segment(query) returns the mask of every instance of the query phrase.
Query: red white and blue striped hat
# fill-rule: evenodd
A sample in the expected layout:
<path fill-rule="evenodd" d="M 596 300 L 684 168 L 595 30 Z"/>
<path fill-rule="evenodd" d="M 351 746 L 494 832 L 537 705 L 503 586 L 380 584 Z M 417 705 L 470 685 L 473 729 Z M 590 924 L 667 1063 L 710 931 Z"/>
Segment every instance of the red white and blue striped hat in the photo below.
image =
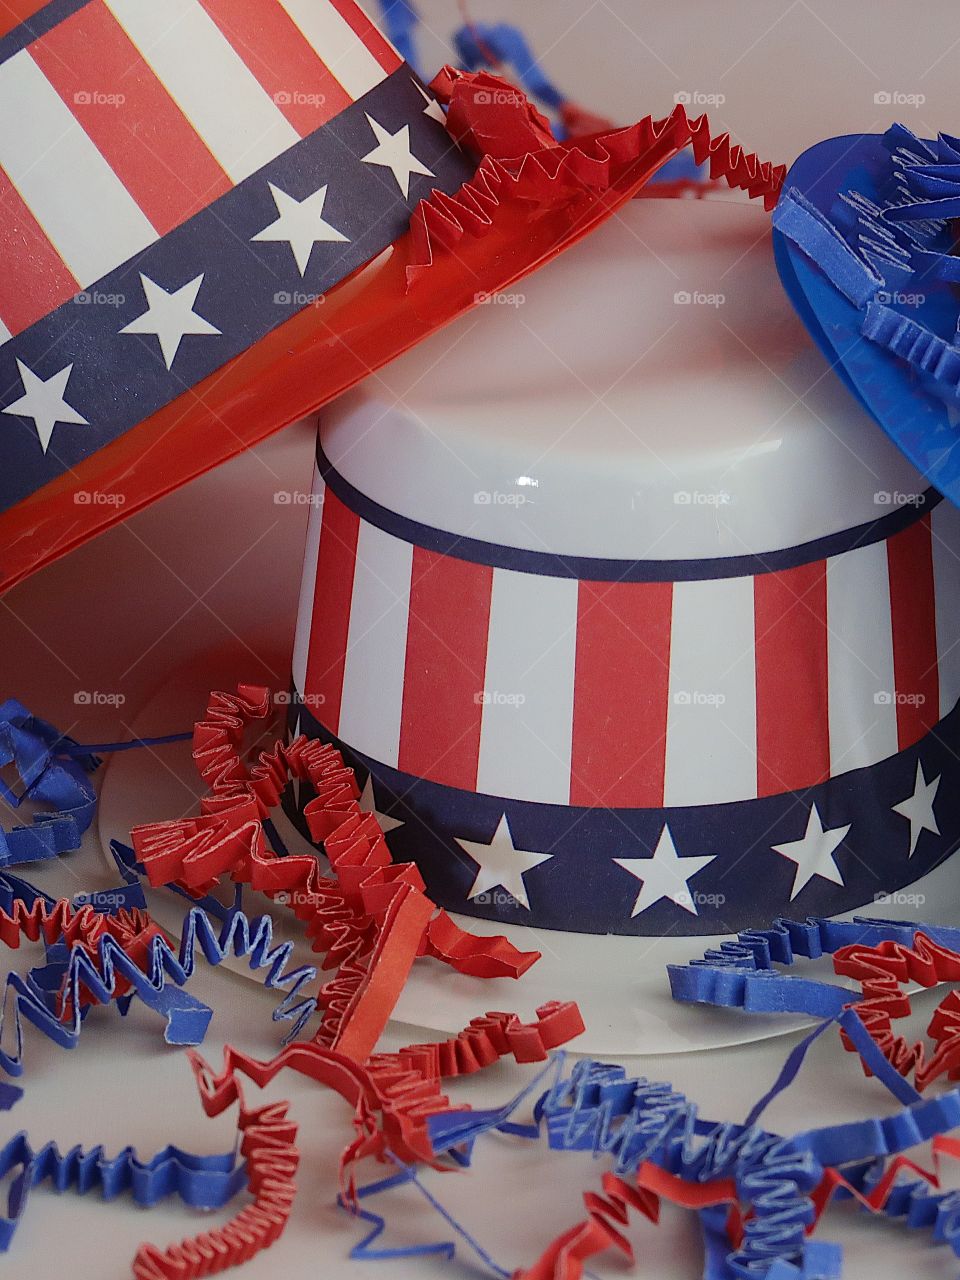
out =
<path fill-rule="evenodd" d="M 450 117 L 352 0 L 6 0 L 0 20 L 0 569 L 0 591 L 98 531 L 320 405 L 470 306 L 480 290 L 500 289 L 607 217 L 690 141 L 722 176 L 773 203 L 783 175 L 678 112 L 579 145 L 561 148 L 522 96 L 492 77 L 445 74 L 441 87 Z"/>
<path fill-rule="evenodd" d="M 257 398 L 267 361 L 327 334 L 332 317 L 320 307 L 327 292 L 390 245 L 407 228 L 414 205 L 434 188 L 455 192 L 475 168 L 445 130 L 441 108 L 352 0 L 54 0 L 44 5 L 17 0 L 0 21 L 0 255 L 0 589 L 100 529 L 297 416 L 297 396 L 264 411 Z"/>
<path fill-rule="evenodd" d="M 832 915 L 881 901 L 884 915 L 960 843 L 960 512 L 939 497 L 832 378 L 780 290 L 760 212 L 733 203 L 642 200 L 515 292 L 506 291 L 329 408 L 322 417 L 294 664 L 292 728 L 338 742 L 366 780 L 366 802 L 383 816 L 394 855 L 418 861 L 433 897 L 447 908 L 501 922 L 581 932 L 649 935 L 726 934 L 785 915 Z"/>

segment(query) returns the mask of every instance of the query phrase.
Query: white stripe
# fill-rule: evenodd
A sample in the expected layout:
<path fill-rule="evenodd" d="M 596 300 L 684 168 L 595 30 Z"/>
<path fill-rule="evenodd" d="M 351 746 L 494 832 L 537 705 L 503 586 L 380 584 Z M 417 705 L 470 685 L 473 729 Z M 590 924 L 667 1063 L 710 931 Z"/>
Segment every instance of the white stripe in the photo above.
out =
<path fill-rule="evenodd" d="M 299 140 L 298 134 L 198 0 L 104 0 L 111 11 L 233 182 L 239 183 Z"/>
<path fill-rule="evenodd" d="M 12 336 L 11 333 L 4 323 L 2 317 L 0 317 L 0 345 L 2 345 Z"/>
<path fill-rule="evenodd" d="M 328 0 L 280 0 L 281 4 L 326 66 L 353 100 L 357 100 L 385 78 L 387 73 L 346 20 Z"/>
<path fill-rule="evenodd" d="M 27 51 L 22 50 L 0 65 L 0 162 L 39 224 L 81 286 L 86 287 L 158 239 L 154 228 Z"/>
<path fill-rule="evenodd" d="M 936 626 L 940 696 L 940 717 L 946 716 L 952 710 L 960 697 L 960 513 L 946 498 L 931 513 L 932 549 L 935 588 Z"/>
<path fill-rule="evenodd" d="M 477 785 L 480 792 L 547 803 L 569 804 L 578 585 L 575 580 L 532 575 L 496 568 L 493 577 Z"/>
<path fill-rule="evenodd" d="M 301 695 L 305 693 L 306 675 L 314 611 L 314 604 L 325 485 L 315 464 L 311 506 L 308 520 L 292 666 L 294 688 Z"/>
<path fill-rule="evenodd" d="M 899 750 L 896 709 L 892 627 L 887 546 L 882 541 L 829 558 L 826 563 L 830 773 L 834 776 L 887 759 Z"/>
<path fill-rule="evenodd" d="M 353 748 L 393 768 L 398 762 L 413 546 L 361 520 L 359 531 L 338 733 Z"/>
<path fill-rule="evenodd" d="M 671 632 L 669 697 L 664 789 L 665 806 L 718 803 L 757 797 L 755 640 L 753 581 L 752 577 L 676 583 L 674 587 Z"/>

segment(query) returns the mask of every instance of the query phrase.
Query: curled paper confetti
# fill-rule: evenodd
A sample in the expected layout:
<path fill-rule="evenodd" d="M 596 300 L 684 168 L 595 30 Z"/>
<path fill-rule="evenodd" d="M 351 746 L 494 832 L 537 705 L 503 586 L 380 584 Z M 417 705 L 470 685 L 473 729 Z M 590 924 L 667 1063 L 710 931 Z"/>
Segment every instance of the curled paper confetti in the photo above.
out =
<path fill-rule="evenodd" d="M 310 965 L 287 972 L 287 966 L 294 947 L 291 942 L 272 946 L 273 923 L 268 915 L 249 918 L 240 911 L 231 911 L 225 923 L 217 930 L 204 910 L 195 906 L 184 917 L 180 946 L 176 952 L 162 935 L 153 936 L 135 973 L 128 970 L 129 957 L 117 946 L 104 945 L 100 955 L 101 969 L 105 977 L 113 967 L 126 974 L 130 987 L 149 1004 L 165 991 L 167 977 L 178 987 L 184 986 L 194 975 L 199 952 L 211 966 L 218 966 L 229 956 L 248 958 L 251 971 L 265 970 L 264 986 L 284 991 L 282 1002 L 272 1014 L 275 1021 L 288 1020 L 294 1022 L 286 1037 L 294 1038 L 314 1013 L 316 1001 L 302 996 L 301 991 L 315 980 L 318 971 Z M 202 1041 L 209 1015 L 202 1026 L 192 1022 L 188 1026 L 182 1017 L 168 1026 L 167 1043 L 197 1044 Z"/>
<path fill-rule="evenodd" d="M 296 1039 L 316 1009 L 316 999 L 302 994 L 318 977 L 314 966 L 303 966 L 287 971 L 294 948 L 290 942 L 273 945 L 273 921 L 268 915 L 248 916 L 237 906 L 225 908 L 211 899 L 188 909 L 180 930 L 181 943 L 176 953 L 162 935 L 152 938 L 140 966 L 146 981 L 158 994 L 163 991 L 167 976 L 178 986 L 183 986 L 194 976 L 199 952 L 210 966 L 219 966 L 229 955 L 248 959 L 251 972 L 266 970 L 263 980 L 267 989 L 284 991 L 283 999 L 272 1015 L 274 1021 L 289 1021 L 293 1023 L 284 1040 Z M 132 851 L 114 847 L 120 865 L 129 865 Z M 203 1034 L 197 1039 L 179 1040 L 175 1043 L 199 1044 Z M 219 916 L 219 927 L 211 917 Z M 135 989 L 140 993 L 142 984 Z"/>
<path fill-rule="evenodd" d="M 96 912 L 89 904 L 77 909 L 65 898 L 55 902 L 23 881 L 9 875 L 0 877 L 0 943 L 16 949 L 22 936 L 35 942 L 42 938 L 47 946 L 47 964 L 32 970 L 25 978 L 12 971 L 5 978 L 3 1004 L 0 1008 L 0 1045 L 11 1038 L 7 1019 L 13 1020 L 13 1053 L 0 1049 L 0 1068 L 12 1075 L 22 1074 L 23 1017 L 60 1047 L 73 1048 L 79 1037 L 85 1010 L 92 1003 L 124 999 L 145 980 L 138 964 L 146 957 L 150 941 L 160 933 L 144 911 L 121 911 L 111 916 Z M 206 1007 L 188 997 L 182 1002 L 167 1001 L 160 1010 L 173 1022 L 179 1014 L 202 1017 Z"/>
<path fill-rule="evenodd" d="M 195 758 L 210 787 L 199 819 L 138 829 L 133 849 L 114 843 L 113 852 L 124 883 L 118 890 L 55 901 L 10 874 L 0 879 L 0 940 L 16 947 L 22 936 L 46 942 L 46 962 L 23 978 L 13 973 L 18 1055 L 0 1058 L 10 1071 L 21 1071 L 21 1012 L 60 1044 L 74 1044 L 89 1004 L 114 1000 L 122 1013 L 136 996 L 166 1016 L 168 1043 L 198 1043 L 212 1012 L 184 992 L 201 954 L 215 966 L 230 954 L 245 957 L 284 998 L 273 1018 L 293 1023 L 285 1049 L 265 1063 L 227 1046 L 222 1074 L 215 1074 L 195 1054 L 192 1059 L 204 1109 L 212 1115 L 237 1102 L 244 1170 L 202 1163 L 171 1148 L 143 1165 L 129 1149 L 111 1160 L 99 1149 L 60 1156 L 51 1144 L 35 1153 L 24 1135 L 6 1151 L 7 1169 L 21 1168 L 9 1222 L 22 1212 L 26 1188 L 45 1177 L 83 1189 L 100 1183 L 109 1195 L 136 1183 L 141 1203 L 151 1203 L 166 1190 L 181 1188 L 191 1203 L 223 1204 L 245 1179 L 254 1200 L 224 1226 L 169 1247 L 142 1245 L 133 1266 L 139 1280 L 185 1280 L 240 1263 L 277 1239 L 290 1216 L 298 1156 L 286 1102 L 251 1110 L 244 1103 L 240 1074 L 263 1086 L 284 1069 L 292 1069 L 342 1094 L 354 1109 L 355 1138 L 342 1153 L 340 1186 L 344 1202 L 357 1209 L 356 1165 L 369 1156 L 414 1164 L 457 1165 L 433 1152 L 428 1118 L 455 1111 L 440 1081 L 481 1071 L 509 1053 L 519 1062 L 537 1062 L 584 1029 L 577 1006 L 551 1001 L 527 1024 L 511 1013 L 488 1013 L 445 1042 L 411 1045 L 395 1054 L 371 1052 L 416 956 L 435 956 L 464 973 L 517 976 L 536 959 L 499 938 L 473 937 L 427 900 L 415 868 L 391 863 L 374 815 L 360 812 L 356 782 L 335 751 L 304 739 L 261 753 L 249 767 L 242 756 L 242 738 L 249 722 L 266 714 L 266 691 L 240 689 L 237 695 L 215 695 L 194 736 Z M 313 965 L 289 970 L 292 944 L 274 945 L 270 917 L 250 917 L 242 908 L 243 883 L 288 903 L 335 974 L 314 1000 L 305 990 L 318 976 Z M 269 815 L 291 775 L 310 782 L 317 794 L 306 810 L 311 833 L 324 844 L 333 875 L 321 877 L 317 858 L 280 856 Z M 140 874 L 190 899 L 177 951 L 145 911 Z M 206 892 L 225 873 L 236 882 L 235 903 L 227 907 Z M 291 1042 L 319 1005 L 323 1012 L 319 1029 L 310 1042 Z"/>
<path fill-rule="evenodd" d="M 936 1079 L 945 1076 L 952 1080 L 960 1078 L 960 997 L 956 989 L 951 989 L 936 1008 L 927 1029 L 935 1051 L 928 1057 L 922 1043 L 911 1044 L 893 1032 L 893 1020 L 910 1014 L 910 1000 L 903 988 L 904 983 L 911 982 L 927 987 L 960 978 L 960 952 L 938 944 L 919 929 L 910 944 L 888 939 L 874 946 L 855 944 L 843 948 L 835 954 L 836 973 L 854 978 L 861 984 L 861 999 L 856 1006 L 856 1015 L 890 1064 L 905 1078 L 912 1073 L 915 1087 L 920 1093 Z M 856 1044 L 845 1033 L 843 1039 L 846 1047 L 856 1052 Z"/>
<path fill-rule="evenodd" d="M 276 1241 L 285 1228 L 295 1197 L 295 1175 L 300 1161 L 296 1143 L 297 1127 L 288 1117 L 288 1102 L 277 1102 L 248 1110 L 240 1083 L 233 1074 L 222 1080 L 214 1080 L 202 1060 L 194 1055 L 192 1063 L 203 1107 L 208 1116 L 218 1115 L 235 1101 L 238 1105 L 238 1131 L 241 1153 L 245 1160 L 246 1185 L 254 1200 L 225 1225 L 163 1249 L 149 1244 L 141 1245 L 133 1264 L 135 1280 L 194 1280 L 245 1262 Z"/>
<path fill-rule="evenodd" d="M 188 889 L 204 892 L 223 874 L 273 896 L 280 894 L 304 924 L 315 951 L 325 952 L 325 967 L 339 966 L 337 976 L 322 988 L 320 1042 L 362 1061 L 372 1051 L 416 955 L 433 955 L 461 971 L 481 976 L 519 976 L 538 956 L 519 952 L 503 938 L 476 938 L 466 933 L 426 898 L 420 874 L 412 864 L 393 864 L 375 816 L 360 811 L 357 781 L 334 748 L 303 737 L 261 753 L 249 771 L 240 753 L 246 725 L 267 715 L 268 691 L 241 685 L 236 695 L 213 694 L 207 716 L 195 730 L 194 754 L 201 776 L 211 787 L 197 818 L 138 827 L 131 834 L 136 854 L 152 885 L 176 881 Z M 317 794 L 303 812 L 313 838 L 322 842 L 334 875 L 324 876 L 315 857 L 278 857 L 266 844 L 263 823 L 291 776 L 309 782 Z"/>
<path fill-rule="evenodd" d="M 960 1078 L 960 997 L 951 989 L 936 1009 L 927 1028 L 935 1049 L 929 1058 L 922 1044 L 911 1044 L 894 1033 L 892 1021 L 910 1014 L 910 1001 L 902 985 L 908 981 L 926 987 L 960 978 L 960 929 L 857 917 L 849 923 L 814 918 L 802 923 L 778 919 L 770 930 L 748 930 L 686 966 L 669 966 L 671 989 L 675 1000 L 740 1008 L 749 1012 L 807 1013 L 840 1021 L 844 1046 L 864 1057 L 864 1034 L 876 1046 L 893 1071 L 906 1078 L 912 1072 L 917 1093 L 945 1074 L 950 1079 Z M 860 990 L 778 973 L 773 964 L 791 965 L 798 956 L 811 958 L 833 953 L 836 973 L 857 980 Z M 898 1096 L 908 1101 L 913 1090 L 897 1089 Z M 874 1071 L 864 1062 L 868 1075 Z"/>
<path fill-rule="evenodd" d="M 697 164 L 708 162 L 710 178 L 723 181 L 774 207 L 784 178 L 784 166 L 773 166 L 730 142 L 729 134 L 712 135 L 706 115 L 690 120 L 680 105 L 663 121 L 648 117 L 636 124 L 565 145 L 555 142 L 546 119 L 517 90 L 504 89 L 505 82 L 487 73 L 470 75 L 445 68 L 431 86 L 448 105 L 447 127 L 462 144 L 483 154 L 476 173 L 452 196 L 436 191 L 414 211 L 402 264 L 408 292 L 416 291 L 421 307 L 425 290 L 432 296 L 459 296 L 470 306 L 482 292 L 506 287 L 529 272 L 531 261 L 551 258 L 590 231 L 620 205 L 638 194 L 666 163 L 690 146 Z M 493 105 L 477 103 L 482 90 Z M 463 273 L 469 262 L 469 280 Z"/>
<path fill-rule="evenodd" d="M 510 1121 L 523 1096 L 495 1112 L 432 1116 L 428 1126 L 437 1152 L 459 1143 L 467 1152 L 482 1133 L 495 1129 L 533 1139 L 544 1128 L 552 1151 L 587 1150 L 614 1163 L 601 1179 L 602 1192 L 584 1192 L 585 1217 L 554 1239 L 531 1267 L 513 1272 L 524 1280 L 578 1280 L 588 1259 L 612 1247 L 631 1259 L 632 1249 L 622 1230 L 634 1212 L 657 1222 L 662 1199 L 698 1211 L 704 1235 L 710 1277 L 776 1276 L 783 1280 L 840 1275 L 840 1248 L 810 1238 L 831 1198 L 853 1201 L 876 1214 L 903 1219 L 912 1228 L 927 1228 L 960 1257 L 960 1195 L 939 1190 L 939 1161 L 960 1156 L 960 1140 L 944 1136 L 960 1123 L 960 1091 L 956 1090 L 881 1118 L 814 1129 L 785 1138 L 753 1124 L 714 1123 L 700 1118 L 697 1106 L 667 1084 L 628 1078 L 620 1066 L 586 1061 L 576 1063 L 566 1078 L 558 1057 L 555 1083 L 536 1101 L 533 1126 Z M 928 1170 L 903 1153 L 930 1140 L 935 1166 Z M 901 1180 L 904 1170 L 918 1175 L 912 1183 Z"/>
<path fill-rule="evenodd" d="M 35 716 L 20 703 L 11 699 L 0 704 L 0 766 L 13 766 L 19 775 L 20 789 L 14 791 L 0 779 L 0 798 L 16 809 L 24 799 L 47 806 L 49 811 L 35 814 L 32 826 L 18 826 L 9 831 L 0 831 L 0 868 L 53 858 L 79 848 L 82 837 L 93 819 L 97 797 L 87 777 L 99 764 L 97 757 L 87 751 L 77 754 L 77 744 L 62 735 L 51 725 Z"/>
<path fill-rule="evenodd" d="M 76 1146 L 63 1154 L 52 1141 L 36 1150 L 22 1131 L 0 1148 L 0 1178 L 11 1178 L 5 1214 L 0 1217 L 0 1252 L 7 1251 L 27 1207 L 31 1188 L 47 1182 L 57 1193 L 73 1190 L 82 1195 L 98 1189 L 106 1201 L 129 1192 L 136 1204 L 148 1208 L 171 1195 L 177 1195 L 187 1206 L 213 1210 L 229 1202 L 246 1183 L 246 1172 L 233 1151 L 218 1155 L 198 1156 L 170 1145 L 148 1160 L 140 1161 L 133 1147 L 126 1147 L 110 1157 L 100 1145 L 87 1150 Z"/>

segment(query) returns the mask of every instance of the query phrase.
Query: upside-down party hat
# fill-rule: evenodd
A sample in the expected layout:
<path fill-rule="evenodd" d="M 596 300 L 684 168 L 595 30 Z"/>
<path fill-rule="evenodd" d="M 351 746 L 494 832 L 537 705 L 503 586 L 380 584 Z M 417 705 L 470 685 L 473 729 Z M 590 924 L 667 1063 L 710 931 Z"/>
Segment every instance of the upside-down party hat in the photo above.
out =
<path fill-rule="evenodd" d="M 489 294 L 524 275 L 606 219 L 687 144 L 716 174 L 773 204 L 783 173 L 711 134 L 704 118 L 689 122 L 683 110 L 566 146 L 557 143 L 541 115 L 495 77 L 444 72 L 434 86 L 447 112 L 351 0 L 174 0 L 155 6 L 135 0 L 17 0 L 0 26 L 0 117 L 15 124 L 0 137 L 0 189 L 5 267 L 0 298 L 0 591 L 158 497 L 318 407 Z"/>

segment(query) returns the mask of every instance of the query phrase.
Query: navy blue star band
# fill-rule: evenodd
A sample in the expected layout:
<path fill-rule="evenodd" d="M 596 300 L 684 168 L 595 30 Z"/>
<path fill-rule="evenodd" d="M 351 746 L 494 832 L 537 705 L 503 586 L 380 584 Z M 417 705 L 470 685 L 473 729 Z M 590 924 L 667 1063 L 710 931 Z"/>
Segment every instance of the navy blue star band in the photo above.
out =
<path fill-rule="evenodd" d="M 806 790 L 727 804 L 655 809 L 581 808 L 519 801 L 452 788 L 416 778 L 362 756 L 328 733 L 294 694 L 289 728 L 335 744 L 365 784 L 373 776 L 368 802 L 390 819 L 387 839 L 395 860 L 417 862 L 432 899 L 449 910 L 503 922 L 575 932 L 651 936 L 729 933 L 764 924 L 776 916 L 833 915 L 880 901 L 920 879 L 954 852 L 960 830 L 960 709 L 955 709 L 915 745 L 871 767 L 850 771 Z M 306 789 L 285 799 L 295 822 L 311 796 Z M 482 850 L 498 838 L 500 854 L 484 869 Z"/>

